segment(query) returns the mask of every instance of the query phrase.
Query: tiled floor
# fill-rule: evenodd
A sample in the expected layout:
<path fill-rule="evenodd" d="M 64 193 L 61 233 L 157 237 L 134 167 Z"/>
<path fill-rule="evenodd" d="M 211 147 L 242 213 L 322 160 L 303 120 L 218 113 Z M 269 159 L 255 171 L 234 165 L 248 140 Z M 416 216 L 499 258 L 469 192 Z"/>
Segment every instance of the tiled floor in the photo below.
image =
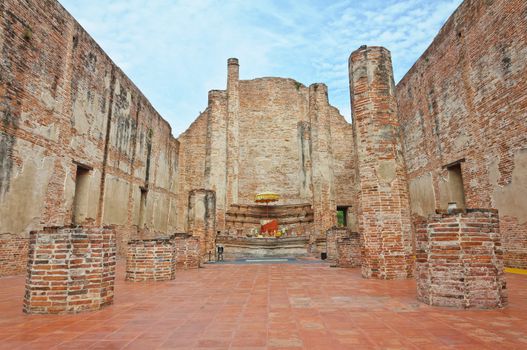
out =
<path fill-rule="evenodd" d="M 459 311 L 425 306 L 415 300 L 415 281 L 379 281 L 362 279 L 358 269 L 344 269 L 332 268 L 325 264 L 258 264 L 208 265 L 198 270 L 179 272 L 175 281 L 155 283 L 131 283 L 123 281 L 123 267 L 119 264 L 115 304 L 99 312 L 59 316 L 29 316 L 22 313 L 21 308 L 24 285 L 24 276 L 0 278 L 0 349 L 6 349 L 218 349 L 427 349 L 527 349 L 527 276 L 507 274 L 510 302 L 506 309 L 495 311 Z"/>

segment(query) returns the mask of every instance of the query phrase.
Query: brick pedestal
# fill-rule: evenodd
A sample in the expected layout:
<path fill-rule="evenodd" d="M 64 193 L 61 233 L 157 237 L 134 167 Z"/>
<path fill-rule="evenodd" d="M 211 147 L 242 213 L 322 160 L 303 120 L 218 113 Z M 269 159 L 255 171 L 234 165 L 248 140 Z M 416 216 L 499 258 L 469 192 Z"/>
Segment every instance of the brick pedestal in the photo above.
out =
<path fill-rule="evenodd" d="M 128 246 L 126 268 L 126 281 L 163 281 L 175 279 L 175 270 L 174 243 L 172 238 L 158 239 L 133 240 L 128 242 Z"/>
<path fill-rule="evenodd" d="M 349 236 L 339 238 L 336 243 L 337 257 L 336 261 L 338 267 L 361 267 L 361 250 L 360 237 L 358 233 L 354 232 L 347 235 Z"/>
<path fill-rule="evenodd" d="M 190 269 L 199 268 L 200 264 L 200 248 L 199 239 L 190 235 L 184 234 L 176 234 L 174 241 L 174 250 L 175 268 L 178 270 L 183 270 Z M 212 258 L 214 258 L 214 251 L 212 254 Z"/>
<path fill-rule="evenodd" d="M 417 294 L 418 300 L 431 305 L 461 308 L 475 308 L 490 309 L 502 307 L 507 304 L 506 285 L 503 272 L 503 255 L 501 247 L 498 214 L 496 210 L 469 209 L 466 213 L 440 214 L 430 216 L 427 223 L 420 226 L 417 233 L 417 257 L 416 266 Z"/>
<path fill-rule="evenodd" d="M 27 313 L 42 314 L 77 313 L 77 312 L 98 310 L 107 305 L 113 303 L 115 274 L 115 254 L 116 250 L 114 230 L 110 227 L 79 227 L 75 228 L 54 227 L 30 233 L 28 268 L 23 310 Z"/>

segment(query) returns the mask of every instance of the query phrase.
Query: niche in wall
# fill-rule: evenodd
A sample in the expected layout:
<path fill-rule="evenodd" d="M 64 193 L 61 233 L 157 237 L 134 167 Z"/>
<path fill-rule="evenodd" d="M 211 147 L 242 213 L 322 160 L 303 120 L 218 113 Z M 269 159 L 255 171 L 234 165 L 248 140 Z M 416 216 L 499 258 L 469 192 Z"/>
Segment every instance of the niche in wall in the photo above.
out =
<path fill-rule="evenodd" d="M 88 208 L 88 202 L 90 182 L 90 176 L 91 168 L 83 165 L 77 164 L 76 170 L 75 183 L 75 189 L 73 202 L 72 219 L 73 224 L 78 225 L 82 224 L 85 220 L 87 216 Z"/>
<path fill-rule="evenodd" d="M 140 199 L 139 220 L 139 227 L 140 229 L 144 228 L 146 212 L 146 205 L 147 199 L 148 189 L 144 187 L 140 187 Z"/>
<path fill-rule="evenodd" d="M 456 207 L 461 209 L 465 209 L 465 197 L 461 167 L 461 162 L 456 163 L 446 167 L 447 172 L 448 186 L 448 203 L 456 203 Z"/>

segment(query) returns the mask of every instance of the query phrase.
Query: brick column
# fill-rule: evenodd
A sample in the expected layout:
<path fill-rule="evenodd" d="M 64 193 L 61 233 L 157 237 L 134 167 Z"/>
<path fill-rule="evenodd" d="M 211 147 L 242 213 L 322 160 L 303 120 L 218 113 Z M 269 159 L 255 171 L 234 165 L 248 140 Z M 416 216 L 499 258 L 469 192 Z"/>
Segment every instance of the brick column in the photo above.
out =
<path fill-rule="evenodd" d="M 352 106 L 356 164 L 358 168 L 358 181 L 359 201 L 358 212 L 359 230 L 364 242 L 364 253 L 362 269 L 363 277 L 389 279 L 410 277 L 412 273 L 412 233 L 405 165 L 403 155 L 390 53 L 387 49 L 380 47 L 369 47 L 363 46 L 351 54 L 349 61 L 350 90 Z"/>
<path fill-rule="evenodd" d="M 126 280 L 131 281 L 163 281 L 175 279 L 175 266 L 174 243 L 171 238 L 160 238 L 158 239 L 134 240 L 129 241 L 128 245 L 126 267 Z"/>
<path fill-rule="evenodd" d="M 216 213 L 215 204 L 216 206 L 215 192 L 210 190 L 197 189 L 191 191 L 189 195 L 188 212 L 188 232 L 199 240 L 200 244 L 200 253 L 201 261 L 204 262 L 208 260 L 208 255 L 209 251 L 214 255 L 216 232 Z"/>
<path fill-rule="evenodd" d="M 429 217 L 428 222 L 420 226 L 417 233 L 417 256 L 416 265 L 417 299 L 425 303 L 436 306 L 446 306 L 460 308 L 479 308 L 490 309 L 502 307 L 507 304 L 506 285 L 503 270 L 503 254 L 501 246 L 501 237 L 499 229 L 499 219 L 497 210 L 468 209 L 466 213 L 444 214 L 433 215 Z"/>
<path fill-rule="evenodd" d="M 332 140 L 331 137 L 330 106 L 328 101 L 327 86 L 323 84 L 312 84 L 309 88 L 309 115 L 311 127 L 311 132 L 310 136 L 311 146 L 312 187 L 315 235 L 318 238 L 323 236 L 325 231 L 336 224 L 336 208 L 334 188 Z"/>
<path fill-rule="evenodd" d="M 227 150 L 226 159 L 227 163 L 226 186 L 226 198 L 225 209 L 228 210 L 231 204 L 238 204 L 239 150 L 239 112 L 240 108 L 239 91 L 239 64 L 237 58 L 228 58 L 228 65 L 227 90 L 227 140 L 226 144 Z"/>
<path fill-rule="evenodd" d="M 227 183 L 227 97 L 226 91 L 211 90 L 208 95 L 208 113 L 207 134 L 205 176 L 205 188 L 215 191 L 216 195 L 216 223 L 219 230 L 225 230 L 225 214 L 228 208 L 226 207 L 227 197 L 226 189 Z"/>
<path fill-rule="evenodd" d="M 48 314 L 73 313 L 98 310 L 105 306 L 113 303 L 115 274 L 115 255 L 116 251 L 115 234 L 112 227 L 99 228 L 95 227 L 52 227 L 36 232 L 30 232 L 30 247 L 28 265 L 28 273 L 23 308 L 24 312 L 34 314 Z"/>

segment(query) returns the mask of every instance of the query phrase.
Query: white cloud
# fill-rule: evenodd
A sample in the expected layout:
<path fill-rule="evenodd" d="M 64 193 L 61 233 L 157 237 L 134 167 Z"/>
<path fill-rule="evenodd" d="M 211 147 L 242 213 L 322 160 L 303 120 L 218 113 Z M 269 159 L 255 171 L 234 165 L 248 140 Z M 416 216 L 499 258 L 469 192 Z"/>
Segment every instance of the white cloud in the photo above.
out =
<path fill-rule="evenodd" d="M 225 89 L 227 57 L 240 58 L 240 73 L 242 80 L 262 76 L 276 76 L 291 77 L 305 84 L 324 82 L 329 86 L 330 100 L 348 118 L 350 113 L 347 71 L 347 61 L 349 53 L 363 44 L 384 46 L 391 50 L 396 79 L 400 79 L 431 41 L 443 23 L 462 0 L 373 0 L 366 2 L 343 0 L 329 4 L 324 1 L 268 0 L 245 1 L 241 0 L 224 1 L 202 0 L 187 1 L 155 0 L 60 0 L 109 55 L 130 77 L 149 99 L 153 105 L 171 124 L 175 135 L 185 130 L 201 111 L 206 108 L 208 89 Z"/>

